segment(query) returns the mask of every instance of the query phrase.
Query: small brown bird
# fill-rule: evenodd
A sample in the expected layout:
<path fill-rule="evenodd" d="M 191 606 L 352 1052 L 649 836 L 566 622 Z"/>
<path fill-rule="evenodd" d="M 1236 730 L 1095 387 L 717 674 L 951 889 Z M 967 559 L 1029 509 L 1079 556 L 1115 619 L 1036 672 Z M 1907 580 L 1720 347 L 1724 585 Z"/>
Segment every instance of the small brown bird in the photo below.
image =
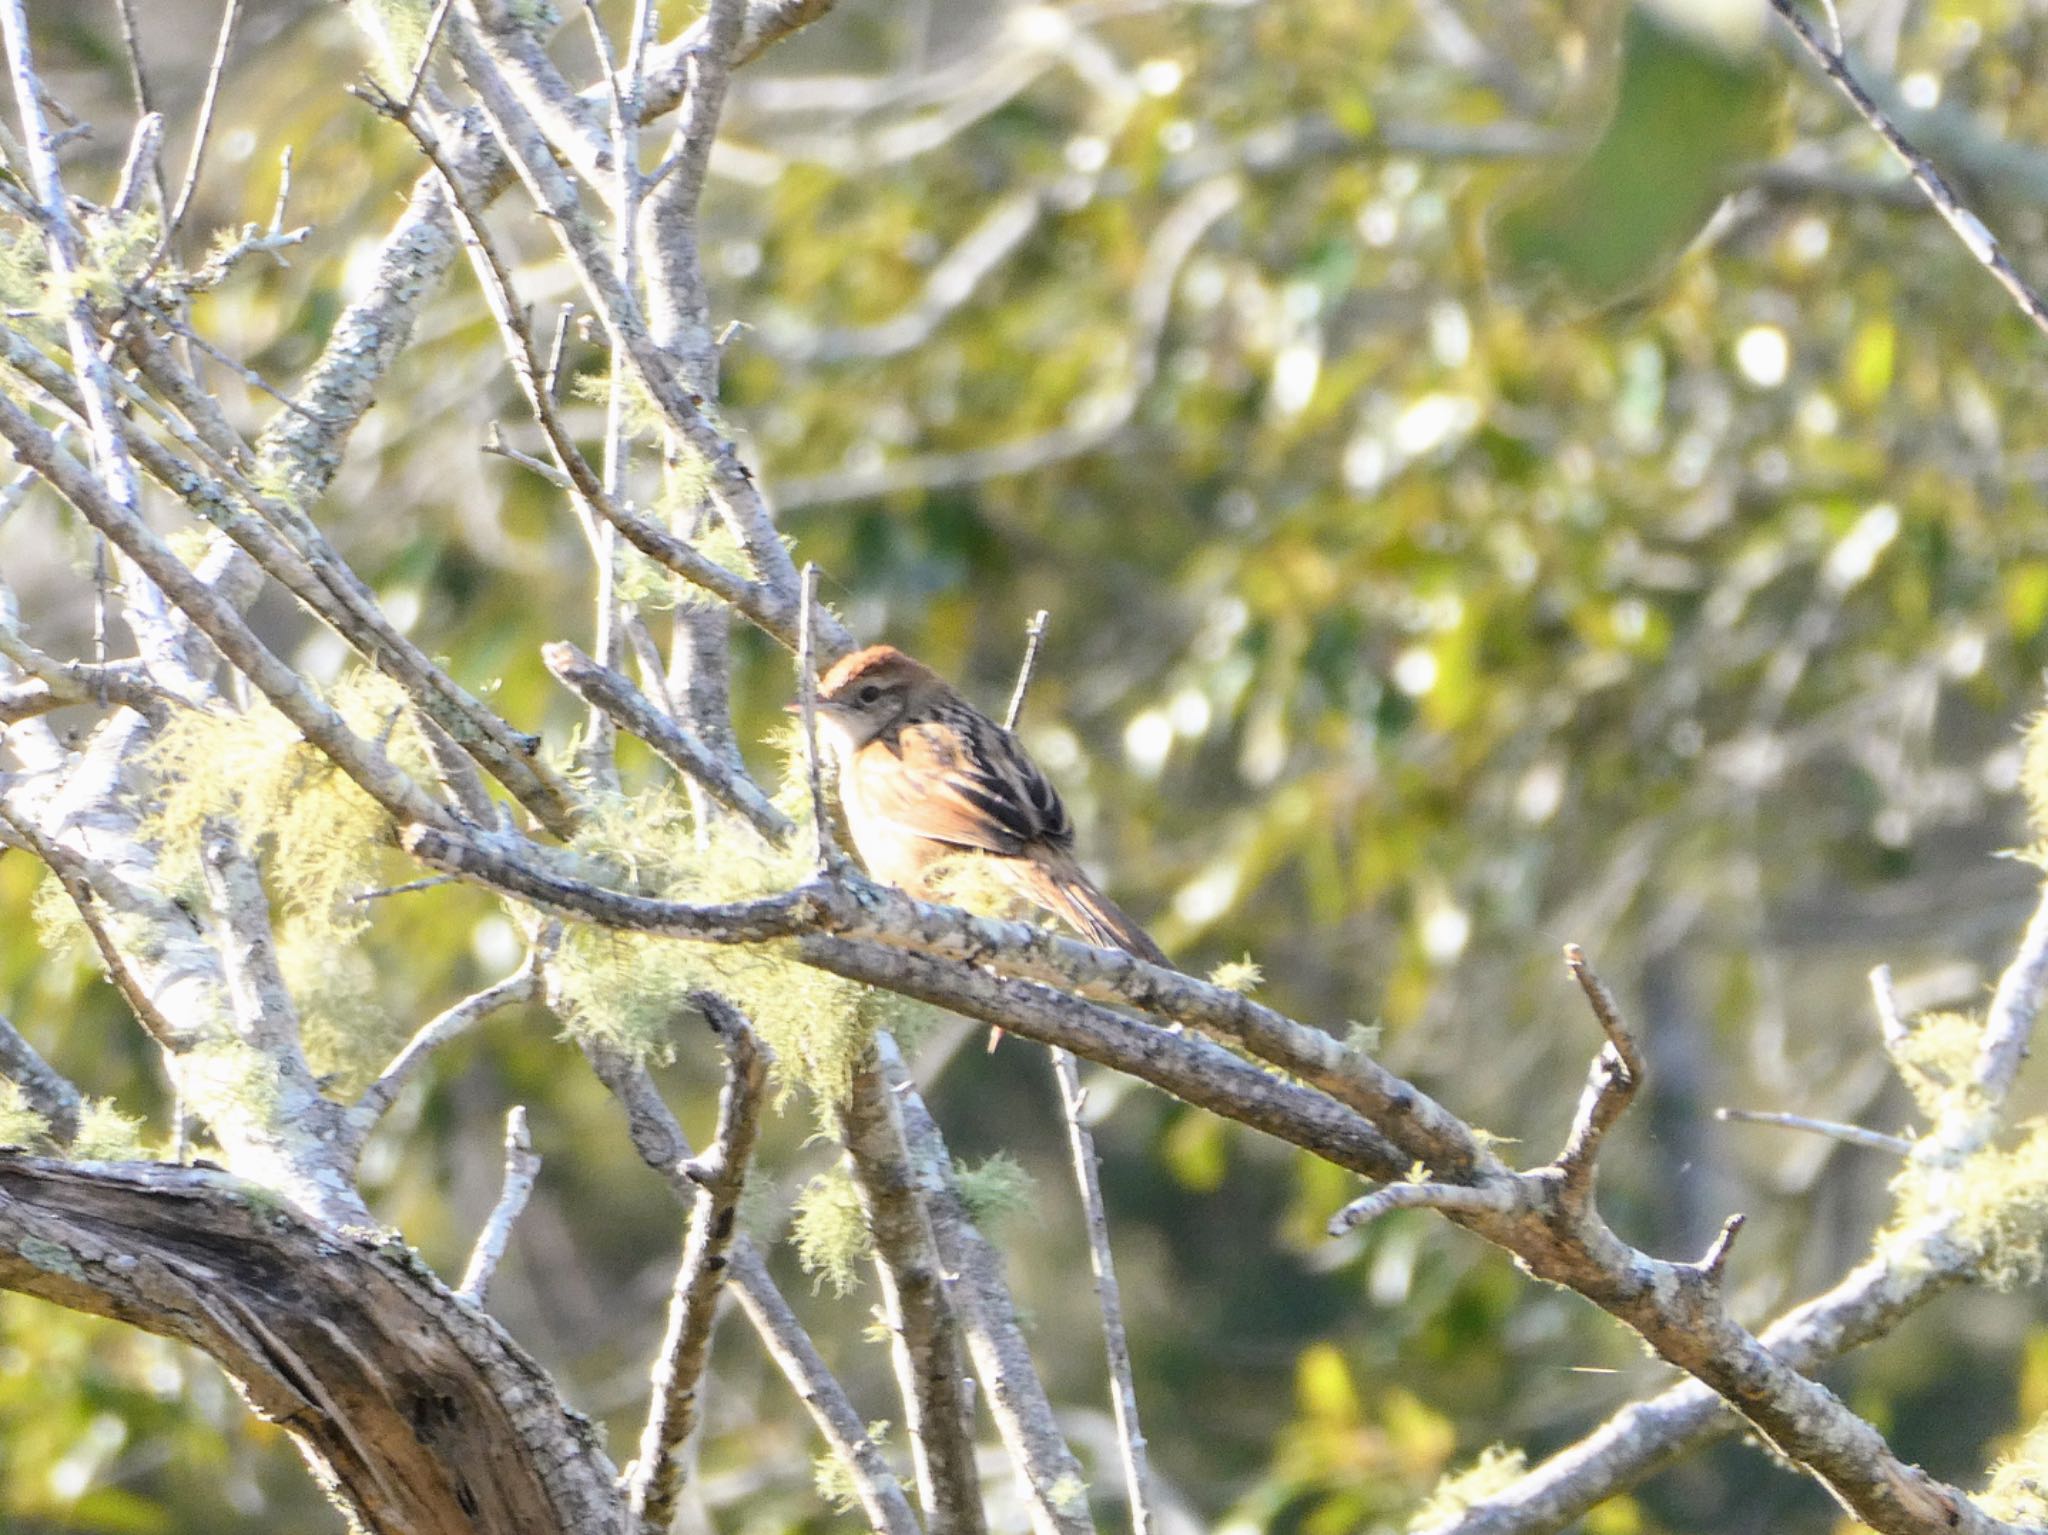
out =
<path fill-rule="evenodd" d="M 871 875 L 921 897 L 943 895 L 931 882 L 963 854 L 983 854 L 1005 883 L 1036 905 L 1056 913 L 1092 944 L 1119 949 L 1156 964 L 1171 964 L 1146 932 L 1088 880 L 1073 856 L 1073 828 L 1058 794 L 1011 733 L 977 710 L 935 672 L 893 647 L 878 644 L 841 659 L 822 679 L 817 700 L 819 733 L 837 766 L 840 797 L 857 851 Z"/>

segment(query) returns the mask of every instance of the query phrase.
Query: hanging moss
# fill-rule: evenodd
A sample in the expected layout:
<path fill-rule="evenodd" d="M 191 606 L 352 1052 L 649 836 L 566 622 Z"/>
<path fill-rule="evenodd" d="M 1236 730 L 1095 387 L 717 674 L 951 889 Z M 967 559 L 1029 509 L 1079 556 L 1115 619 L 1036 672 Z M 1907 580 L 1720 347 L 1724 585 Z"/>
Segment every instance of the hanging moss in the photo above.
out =
<path fill-rule="evenodd" d="M 360 946 L 372 922 L 372 908 L 355 897 L 378 883 L 392 852 L 393 826 L 385 811 L 273 709 L 261 703 L 242 713 L 183 711 L 175 714 L 145 755 L 158 789 L 140 829 L 159 849 L 158 883 L 164 893 L 203 911 L 208 904 L 200 857 L 210 826 L 230 828 L 245 850 L 260 857 L 273 901 L 278 961 L 303 1019 L 307 1055 L 315 1070 L 356 1084 L 395 1048 L 404 1029 L 375 1006 L 375 976 Z M 329 689 L 329 702 L 357 732 L 378 741 L 399 766 L 421 778 L 430 775 L 431 763 L 401 688 L 376 672 L 357 668 Z"/>
<path fill-rule="evenodd" d="M 50 1120 L 31 1106 L 18 1083 L 0 1078 L 0 1146 L 41 1147 L 47 1143 L 51 1129 Z"/>
<path fill-rule="evenodd" d="M 623 1048 L 641 1059 L 663 1061 L 671 1057 L 678 1019 L 690 1010 L 692 992 L 717 990 L 742 1009 L 774 1053 L 780 1103 L 794 1086 L 806 1088 L 822 1106 L 842 1100 L 876 1023 L 865 987 L 797 963 L 786 943 L 739 946 L 697 943 L 578 924 L 567 931 L 551 966 L 556 1001 L 572 1032 Z M 667 783 L 641 794 L 598 796 L 573 848 L 602 865 L 607 880 L 656 898 L 695 903 L 742 900 L 786 891 L 812 873 L 801 830 L 780 850 L 747 828 L 724 820 L 699 831 L 679 789 Z"/>
<path fill-rule="evenodd" d="M 859 1285 L 864 1268 L 873 1255 L 872 1236 L 852 1174 L 843 1164 L 812 1178 L 797 1198 L 791 1232 L 800 1263 L 817 1284 L 829 1284 L 836 1295 L 846 1296 Z"/>
<path fill-rule="evenodd" d="M 852 1513 L 860 1507 L 859 1487 L 853 1472 L 837 1455 L 826 1453 L 815 1457 L 813 1464 L 813 1483 L 818 1494 L 836 1512 L 843 1514 Z M 874 1420 L 865 1425 L 868 1438 L 879 1448 L 884 1445 L 891 1426 L 888 1420 Z"/>
<path fill-rule="evenodd" d="M 1011 1217 L 1031 1212 L 1035 1204 L 1035 1183 L 1028 1171 L 1008 1152 L 996 1151 L 977 1164 L 955 1161 L 953 1168 L 955 1186 L 971 1220 L 979 1227 L 990 1228 Z"/>
<path fill-rule="evenodd" d="M 119 1112 L 109 1098 L 87 1099 L 81 1106 L 77 1130 L 67 1150 L 72 1159 L 83 1161 L 116 1161 L 141 1159 L 149 1155 L 142 1140 L 142 1121 Z"/>

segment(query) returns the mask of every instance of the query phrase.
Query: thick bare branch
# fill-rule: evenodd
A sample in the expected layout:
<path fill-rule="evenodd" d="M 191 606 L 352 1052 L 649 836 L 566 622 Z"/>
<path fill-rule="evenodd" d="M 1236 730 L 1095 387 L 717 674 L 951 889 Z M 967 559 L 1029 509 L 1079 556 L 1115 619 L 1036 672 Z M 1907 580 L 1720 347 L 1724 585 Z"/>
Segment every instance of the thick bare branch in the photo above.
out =
<path fill-rule="evenodd" d="M 624 1535 L 611 1467 L 588 1426 L 566 1408 L 549 1378 L 494 1322 L 450 1293 L 402 1245 L 309 1222 L 258 1188 L 214 1170 L 155 1164 L 76 1164 L 0 1155 L 0 1286 L 197 1346 L 238 1381 L 254 1409 L 289 1431 L 367 1529 L 380 1535 L 506 1535 L 543 1529 Z"/>

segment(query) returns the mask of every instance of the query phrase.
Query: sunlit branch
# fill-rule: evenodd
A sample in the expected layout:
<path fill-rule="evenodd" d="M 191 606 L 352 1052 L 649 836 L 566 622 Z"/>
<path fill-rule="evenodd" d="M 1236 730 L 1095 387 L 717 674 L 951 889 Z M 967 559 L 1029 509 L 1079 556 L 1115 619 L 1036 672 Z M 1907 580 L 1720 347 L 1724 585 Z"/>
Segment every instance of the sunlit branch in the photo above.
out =
<path fill-rule="evenodd" d="M 684 1164 L 684 1173 L 697 1187 L 683 1252 L 673 1286 L 665 1334 L 651 1378 L 651 1401 L 635 1464 L 624 1478 L 628 1510 L 649 1535 L 661 1535 L 672 1526 L 684 1473 L 678 1453 L 701 1419 L 700 1389 L 709 1359 L 713 1324 L 736 1231 L 738 1207 L 758 1130 L 769 1059 L 745 1018 L 730 1003 L 712 993 L 698 993 L 695 1001 L 726 1051 L 726 1070 L 714 1141 L 709 1153 Z"/>
<path fill-rule="evenodd" d="M 483 1306 L 489 1285 L 509 1243 L 512 1228 L 528 1202 L 540 1172 L 541 1159 L 531 1146 L 525 1107 L 516 1105 L 507 1114 L 504 1142 L 505 1156 L 500 1195 L 477 1240 L 455 1294 L 472 1305 Z"/>

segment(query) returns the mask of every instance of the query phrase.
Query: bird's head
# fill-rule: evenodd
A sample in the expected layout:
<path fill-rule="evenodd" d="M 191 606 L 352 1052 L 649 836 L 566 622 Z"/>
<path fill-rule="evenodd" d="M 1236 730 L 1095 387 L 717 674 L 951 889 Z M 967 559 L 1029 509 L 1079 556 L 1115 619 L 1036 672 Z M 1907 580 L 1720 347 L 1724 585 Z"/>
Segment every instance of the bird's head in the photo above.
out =
<path fill-rule="evenodd" d="M 942 680 L 928 668 L 892 646 L 875 645 L 840 659 L 821 679 L 817 697 L 820 721 L 830 739 L 848 749 L 858 749 L 931 703 L 946 688 Z"/>

